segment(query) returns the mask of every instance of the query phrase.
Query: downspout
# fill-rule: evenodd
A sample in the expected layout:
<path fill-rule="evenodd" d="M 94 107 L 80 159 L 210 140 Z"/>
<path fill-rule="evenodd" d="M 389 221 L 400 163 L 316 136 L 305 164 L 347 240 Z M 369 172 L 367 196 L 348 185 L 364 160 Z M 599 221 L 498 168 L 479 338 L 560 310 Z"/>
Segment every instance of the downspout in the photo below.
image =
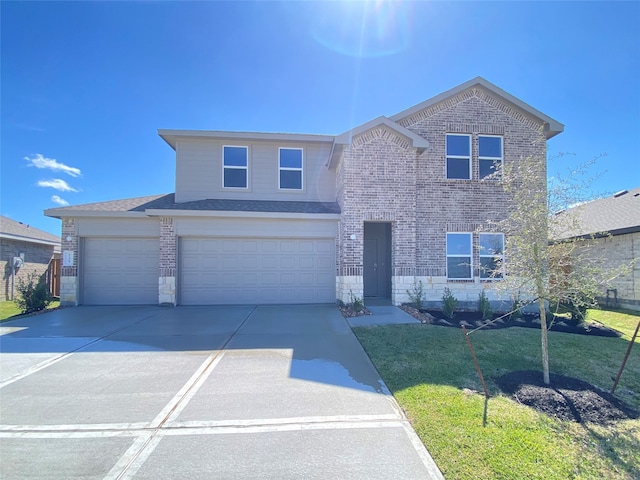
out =
<path fill-rule="evenodd" d="M 13 258 L 10 258 L 9 263 L 10 261 L 11 267 L 11 301 L 14 301 L 14 286 L 15 270 L 15 266 L 13 262 Z"/>

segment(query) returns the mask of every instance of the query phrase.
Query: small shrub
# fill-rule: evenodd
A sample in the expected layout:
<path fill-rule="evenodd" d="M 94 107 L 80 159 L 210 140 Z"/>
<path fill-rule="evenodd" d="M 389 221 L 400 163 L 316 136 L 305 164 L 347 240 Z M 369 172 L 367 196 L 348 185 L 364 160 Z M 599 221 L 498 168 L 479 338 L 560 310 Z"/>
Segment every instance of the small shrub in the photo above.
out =
<path fill-rule="evenodd" d="M 577 323 L 582 323 L 585 321 L 587 313 L 587 309 L 592 306 L 592 302 L 587 301 L 586 297 L 578 294 L 577 296 L 567 299 L 558 303 L 558 309 L 570 313 L 571 320 Z"/>
<path fill-rule="evenodd" d="M 409 298 L 412 304 L 416 309 L 421 310 L 423 306 L 424 296 L 423 285 L 422 281 L 414 281 L 413 288 L 406 291 Z"/>
<path fill-rule="evenodd" d="M 27 276 L 26 282 L 21 277 L 18 281 L 17 289 L 19 296 L 15 300 L 16 305 L 21 309 L 22 313 L 29 313 L 39 311 L 44 309 L 51 303 L 53 299 L 50 293 L 49 288 L 43 277 L 38 278 L 37 274 L 33 273 Z"/>
<path fill-rule="evenodd" d="M 479 295 L 478 308 L 482 315 L 482 319 L 485 320 L 491 319 L 493 315 L 493 311 L 489 301 L 486 295 L 484 289 Z"/>
<path fill-rule="evenodd" d="M 448 287 L 445 287 L 444 292 L 442 299 L 442 312 L 444 316 L 450 319 L 453 319 L 458 303 L 458 301 L 452 293 Z"/>
<path fill-rule="evenodd" d="M 358 297 L 354 295 L 352 291 L 350 289 L 350 304 L 354 311 L 358 313 L 362 312 L 364 309 L 364 304 L 363 299 Z"/>
<path fill-rule="evenodd" d="M 523 317 L 522 308 L 524 304 L 520 298 L 520 294 L 518 293 L 513 295 L 512 296 L 512 302 L 510 311 L 511 311 L 509 318 L 511 320 L 515 320 Z"/>

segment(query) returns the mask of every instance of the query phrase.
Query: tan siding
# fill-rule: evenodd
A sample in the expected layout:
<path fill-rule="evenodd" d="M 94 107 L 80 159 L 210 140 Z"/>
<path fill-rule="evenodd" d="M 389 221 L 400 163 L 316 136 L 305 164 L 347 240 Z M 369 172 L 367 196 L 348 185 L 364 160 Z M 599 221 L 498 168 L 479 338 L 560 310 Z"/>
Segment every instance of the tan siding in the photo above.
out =
<path fill-rule="evenodd" d="M 242 236 L 265 237 L 334 238 L 337 230 L 337 220 L 297 219 L 217 218 L 174 218 L 174 225 L 176 236 Z"/>
<path fill-rule="evenodd" d="M 220 174 L 221 170 L 220 157 L 221 147 L 214 142 L 198 141 L 182 141 L 177 143 L 176 152 L 176 202 L 185 202 L 215 197 L 220 188 Z"/>
<path fill-rule="evenodd" d="M 240 142 L 236 140 L 183 140 L 178 143 L 176 150 L 176 202 L 185 202 L 210 198 L 231 199 L 314 201 L 336 201 L 335 184 L 335 171 L 326 167 L 331 149 L 331 144 L 292 142 Z M 249 176 L 248 189 L 223 189 L 222 184 L 222 169 L 221 158 L 223 145 L 249 146 Z M 278 147 L 303 148 L 303 191 L 283 191 L 278 189 Z"/>
<path fill-rule="evenodd" d="M 148 219 L 144 218 L 126 219 L 98 218 L 77 218 L 76 222 L 78 230 L 78 235 L 82 237 L 93 236 L 125 236 L 129 237 L 134 236 L 155 237 L 159 237 L 160 233 L 160 222 L 156 219 Z"/>

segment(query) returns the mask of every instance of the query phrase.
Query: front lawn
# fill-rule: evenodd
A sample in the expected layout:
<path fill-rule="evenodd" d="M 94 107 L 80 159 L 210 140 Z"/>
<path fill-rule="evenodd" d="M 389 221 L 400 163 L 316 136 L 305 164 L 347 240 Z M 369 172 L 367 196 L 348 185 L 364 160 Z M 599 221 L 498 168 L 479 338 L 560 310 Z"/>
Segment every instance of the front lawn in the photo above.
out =
<path fill-rule="evenodd" d="M 12 317 L 22 314 L 20 310 L 13 301 L 0 301 L 0 323 L 13 319 Z M 59 307 L 59 301 L 53 301 L 47 308 L 47 310 L 53 309 Z"/>
<path fill-rule="evenodd" d="M 630 340 L 632 337 L 640 317 L 640 313 L 623 310 L 622 311 L 592 309 L 588 311 L 587 319 L 590 321 L 594 321 L 602 323 L 611 328 L 620 331 L 625 339 Z M 635 341 L 640 343 L 640 333 Z"/>
<path fill-rule="evenodd" d="M 446 478 L 457 479 L 593 479 L 640 479 L 640 419 L 619 421 L 611 425 L 582 424 L 558 420 L 527 407 L 501 393 L 493 379 L 511 371 L 541 369 L 540 331 L 517 327 L 472 333 L 471 339 L 492 396 L 487 405 L 487 424 L 483 426 L 485 399 L 463 335 L 459 330 L 440 326 L 412 324 L 354 328 L 354 331 Z M 606 391 L 610 390 L 628 345 L 627 331 L 631 336 L 639 316 L 596 311 L 590 317 L 625 332 L 625 338 L 609 338 L 549 332 L 551 372 L 584 380 Z M 640 348 L 635 346 L 616 391 L 617 396 L 635 409 L 640 409 Z"/>

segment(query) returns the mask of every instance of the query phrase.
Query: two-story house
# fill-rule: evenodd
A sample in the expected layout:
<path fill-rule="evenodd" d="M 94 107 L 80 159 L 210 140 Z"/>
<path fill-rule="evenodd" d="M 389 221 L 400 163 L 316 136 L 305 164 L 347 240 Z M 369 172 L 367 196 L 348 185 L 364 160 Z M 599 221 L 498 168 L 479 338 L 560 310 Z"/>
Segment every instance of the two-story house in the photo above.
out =
<path fill-rule="evenodd" d="M 338 136 L 247 132 L 160 130 L 159 134 L 176 153 L 176 193 L 51 209 L 44 214 L 62 219 L 63 262 L 61 301 L 66 304 L 266 304 L 348 302 L 352 296 L 389 298 L 395 305 L 407 301 L 407 289 L 422 280 L 428 301 L 438 303 L 446 286 L 463 302 L 475 302 L 483 288 L 491 300 L 499 301 L 488 271 L 504 254 L 504 235 L 491 229 L 490 223 L 506 216 L 510 201 L 495 170 L 529 155 L 546 156 L 546 140 L 563 131 L 563 125 L 479 77 L 390 117 L 381 116 Z"/>

